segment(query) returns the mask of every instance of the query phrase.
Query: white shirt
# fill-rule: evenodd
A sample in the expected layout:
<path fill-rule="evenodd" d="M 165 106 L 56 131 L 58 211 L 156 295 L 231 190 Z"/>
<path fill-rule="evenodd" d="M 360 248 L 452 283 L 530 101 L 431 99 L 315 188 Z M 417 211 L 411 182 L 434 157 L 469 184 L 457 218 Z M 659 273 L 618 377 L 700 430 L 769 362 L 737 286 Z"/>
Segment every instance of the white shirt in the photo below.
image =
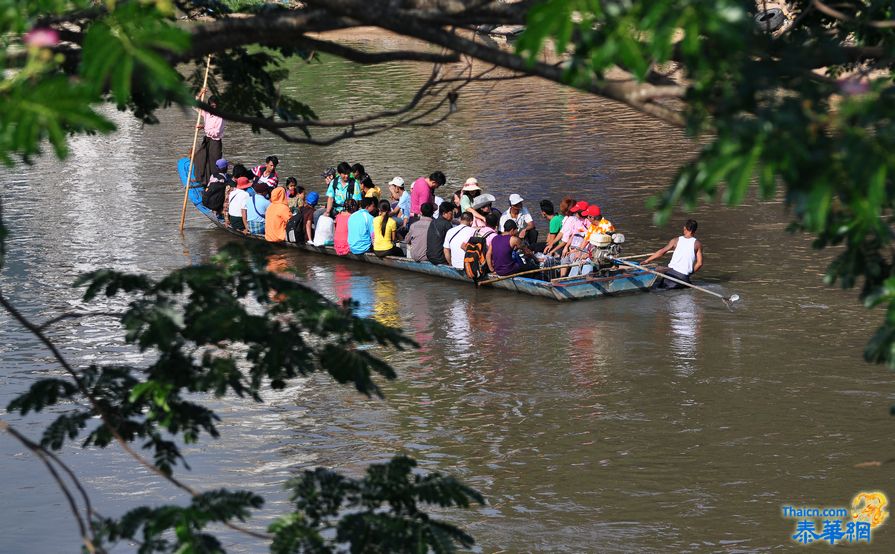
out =
<path fill-rule="evenodd" d="M 332 245 L 334 241 L 334 221 L 332 218 L 322 214 L 317 221 L 314 237 L 312 244 L 315 246 L 321 246 Z"/>
<path fill-rule="evenodd" d="M 451 264 L 455 269 L 464 269 L 465 250 L 463 246 L 475 232 L 475 229 L 466 225 L 461 225 L 448 231 L 443 244 L 443 248 L 450 248 Z"/>
<path fill-rule="evenodd" d="M 517 217 L 513 218 L 511 215 L 509 210 L 500 217 L 499 230 L 503 233 L 505 222 L 511 219 L 515 221 L 520 232 L 530 223 L 533 222 L 533 218 L 527 208 L 523 207 L 520 211 Z"/>
<path fill-rule="evenodd" d="M 695 248 L 696 237 L 692 237 L 688 238 L 683 236 L 679 236 L 677 242 L 673 255 L 668 267 L 681 274 L 689 276 L 693 271 L 694 263 L 696 259 Z"/>
<path fill-rule="evenodd" d="M 229 203 L 228 214 L 232 217 L 242 217 L 241 211 L 246 208 L 246 204 L 249 198 L 248 193 L 244 190 L 235 188 L 231 192 L 229 198 Z"/>

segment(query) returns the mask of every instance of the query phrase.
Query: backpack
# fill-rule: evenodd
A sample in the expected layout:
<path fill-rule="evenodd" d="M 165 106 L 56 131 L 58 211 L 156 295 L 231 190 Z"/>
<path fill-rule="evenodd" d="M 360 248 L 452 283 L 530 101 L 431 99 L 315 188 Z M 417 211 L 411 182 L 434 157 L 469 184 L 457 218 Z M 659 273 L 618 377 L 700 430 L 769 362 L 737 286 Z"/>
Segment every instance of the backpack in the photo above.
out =
<path fill-rule="evenodd" d="M 202 204 L 213 211 L 220 212 L 223 210 L 226 183 L 221 181 L 216 181 L 209 184 L 207 188 L 203 191 L 202 198 Z"/>
<path fill-rule="evenodd" d="M 476 282 L 483 278 L 488 272 L 486 259 L 487 245 L 487 237 L 494 232 L 490 231 L 484 235 L 471 237 L 467 242 L 464 259 L 464 268 L 466 276 Z"/>
<path fill-rule="evenodd" d="M 303 244 L 306 243 L 305 229 L 305 224 L 302 210 L 300 210 L 288 220 L 286 227 L 286 241 L 299 244 Z"/>

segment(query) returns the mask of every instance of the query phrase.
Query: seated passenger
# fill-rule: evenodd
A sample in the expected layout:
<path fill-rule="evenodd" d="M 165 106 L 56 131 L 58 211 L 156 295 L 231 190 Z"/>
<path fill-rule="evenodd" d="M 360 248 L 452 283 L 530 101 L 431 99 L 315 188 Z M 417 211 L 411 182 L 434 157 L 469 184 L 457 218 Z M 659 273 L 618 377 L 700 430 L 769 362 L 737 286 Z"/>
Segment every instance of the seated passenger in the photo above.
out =
<path fill-rule="evenodd" d="M 351 253 L 357 255 L 366 253 L 371 249 L 374 229 L 373 224 L 374 214 L 378 209 L 374 198 L 363 198 L 360 209 L 349 217 L 347 228 L 348 228 L 348 242 Z"/>
<path fill-rule="evenodd" d="M 460 215 L 460 225 L 449 230 L 445 237 L 443 244 L 444 254 L 447 264 L 458 270 L 464 270 L 464 261 L 467 241 L 475 233 L 475 229 L 471 226 L 473 218 L 471 212 L 466 212 Z"/>
<path fill-rule="evenodd" d="M 435 207 L 433 203 L 425 203 L 420 207 L 421 216 L 418 220 L 411 224 L 409 231 L 406 237 L 406 242 L 409 248 L 410 256 L 414 261 L 419 262 L 427 261 L 427 241 L 429 228 L 433 221 L 433 217 Z"/>
<path fill-rule="evenodd" d="M 499 210 L 493 208 L 493 204 L 496 200 L 494 196 L 489 194 L 481 194 L 475 198 L 471 206 L 471 208 L 481 215 L 484 219 L 475 218 L 473 222 L 473 227 L 483 227 L 488 214 L 491 213 L 496 213 L 500 219 L 501 214 Z"/>
<path fill-rule="evenodd" d="M 395 217 L 398 224 L 399 233 L 407 233 L 410 220 L 410 193 L 406 192 L 404 179 L 400 177 L 395 177 L 389 183 L 389 189 L 394 205 L 390 214 Z"/>
<path fill-rule="evenodd" d="M 443 247 L 444 239 L 447 234 L 453 227 L 452 220 L 453 218 L 454 206 L 451 202 L 442 202 L 439 206 L 439 217 L 433 220 L 427 231 L 427 257 L 430 263 L 437 265 L 447 264 Z"/>
<path fill-rule="evenodd" d="M 604 234 L 609 235 L 615 231 L 613 224 L 608 220 L 603 217 L 600 206 L 594 204 L 589 206 L 582 214 L 588 218 L 589 226 L 584 238 L 584 242 L 588 244 L 592 235 L 597 234 Z"/>
<path fill-rule="evenodd" d="M 471 213 L 474 219 L 473 227 L 482 227 L 485 222 L 485 214 L 481 213 L 473 206 L 475 199 L 482 194 L 482 190 L 475 177 L 469 177 L 460 192 L 460 213 Z"/>
<path fill-rule="evenodd" d="M 302 225 L 305 238 L 306 239 L 302 242 L 313 243 L 315 235 L 315 228 L 314 217 L 317 203 L 319 196 L 316 192 L 312 192 L 308 197 L 306 202 L 299 209 L 302 216 Z"/>
<path fill-rule="evenodd" d="M 373 184 L 371 177 L 367 174 L 363 165 L 359 163 L 355 163 L 352 167 L 352 174 L 354 179 L 360 184 L 363 196 L 366 197 L 372 197 L 379 201 L 381 194 L 381 189 Z"/>
<path fill-rule="evenodd" d="M 358 203 L 355 199 L 351 198 L 346 201 L 344 206 L 344 210 L 337 215 L 334 221 L 334 236 L 333 243 L 335 251 L 339 255 L 347 255 L 350 251 L 350 247 L 348 241 L 348 222 L 351 215 L 358 211 L 359 207 Z M 319 217 L 326 217 L 325 213 Z"/>
<path fill-rule="evenodd" d="M 298 185 L 295 177 L 288 177 L 286 182 L 287 204 L 293 214 L 297 213 L 300 208 L 305 204 L 306 193 L 304 187 Z"/>
<path fill-rule="evenodd" d="M 220 217 L 222 214 L 227 187 L 233 183 L 232 179 L 227 172 L 228 163 L 226 159 L 221 159 L 216 162 L 217 171 L 211 176 L 202 196 L 202 203 Z"/>
<path fill-rule="evenodd" d="M 266 196 L 268 192 L 268 188 L 266 184 L 259 182 L 252 189 L 248 190 L 250 197 L 246 203 L 246 208 L 244 212 L 247 216 L 247 228 L 250 233 L 256 235 L 265 235 L 265 215 L 270 203 Z"/>
<path fill-rule="evenodd" d="M 587 202 L 580 201 L 572 210 L 574 215 L 569 217 L 564 224 L 563 235 L 560 244 L 562 245 L 561 256 L 561 264 L 566 265 L 575 263 L 582 260 L 581 254 L 586 250 L 584 240 L 591 223 L 585 214 L 590 206 Z M 561 276 L 565 277 L 571 273 L 568 267 L 561 270 Z"/>
<path fill-rule="evenodd" d="M 486 259 L 490 270 L 500 276 L 511 275 L 529 269 L 536 269 L 537 265 L 533 263 L 524 263 L 515 251 L 520 251 L 531 257 L 532 253 L 524 241 L 518 237 L 518 230 L 515 220 L 509 218 L 504 224 L 504 232 L 493 239 L 486 255 Z"/>
<path fill-rule="evenodd" d="M 538 235 L 533 219 L 528 209 L 523 206 L 524 199 L 518 194 L 510 194 L 509 201 L 510 206 L 507 212 L 502 215 L 500 222 L 501 228 L 505 227 L 505 222 L 511 219 L 515 221 L 518 229 L 518 237 L 532 246 L 536 244 Z"/>
<path fill-rule="evenodd" d="M 546 244 L 552 244 L 555 238 L 560 232 L 564 216 L 556 213 L 552 202 L 548 199 L 544 199 L 540 202 L 541 216 L 548 222 L 548 232 L 546 242 Z"/>
<path fill-rule="evenodd" d="M 388 256 L 404 256 L 403 250 L 395 245 L 395 238 L 397 227 L 396 221 L 390 217 L 391 205 L 386 199 L 379 202 L 379 214 L 373 221 L 374 238 L 373 243 L 373 250 L 375 255 L 381 258 Z"/>
<path fill-rule="evenodd" d="M 272 189 L 278 185 L 278 175 L 276 171 L 276 168 L 278 164 L 278 158 L 275 156 L 268 156 L 266 159 L 265 164 L 256 166 L 252 170 L 252 174 L 256 183 L 261 183 L 267 186 L 268 190 Z"/>
<path fill-rule="evenodd" d="M 570 197 L 564 197 L 561 201 L 559 207 L 559 212 L 550 219 L 550 223 L 547 242 L 543 250 L 546 253 L 551 252 L 556 244 L 561 240 L 563 226 L 570 215 L 572 215 L 570 211 L 572 207 L 576 205 L 576 201 Z M 558 222 L 558 229 L 555 223 Z"/>
<path fill-rule="evenodd" d="M 285 240 L 286 236 L 286 226 L 291 216 L 291 212 L 286 201 L 286 190 L 281 187 L 276 187 L 271 194 L 271 202 L 266 211 L 265 218 L 265 240 L 272 242 L 281 242 Z"/>
<path fill-rule="evenodd" d="M 313 227 L 313 239 L 312 244 L 315 246 L 334 246 L 335 221 L 329 216 L 322 214 L 318 217 L 317 216 L 319 197 L 318 193 L 313 191 L 307 195 L 306 202 L 306 206 L 311 208 L 311 215 Z"/>
<path fill-rule="evenodd" d="M 475 236 L 486 238 L 486 247 L 490 248 L 491 244 L 495 237 L 499 235 L 498 227 L 499 228 L 500 215 L 494 213 L 489 213 L 486 217 L 485 226 L 477 229 Z"/>
<path fill-rule="evenodd" d="M 583 201 L 579 201 L 572 206 L 569 210 L 569 214 L 564 220 L 559 235 L 555 240 L 552 246 L 544 250 L 546 255 L 562 255 L 569 242 L 576 232 L 585 233 L 588 223 L 581 213 L 590 205 Z"/>
<path fill-rule="evenodd" d="M 236 187 L 231 190 L 228 197 L 228 203 L 225 218 L 225 223 L 233 229 L 248 234 L 245 224 L 244 215 L 246 212 L 246 204 L 250 195 L 245 191 L 251 187 L 251 182 L 245 177 L 239 177 L 236 182 Z"/>

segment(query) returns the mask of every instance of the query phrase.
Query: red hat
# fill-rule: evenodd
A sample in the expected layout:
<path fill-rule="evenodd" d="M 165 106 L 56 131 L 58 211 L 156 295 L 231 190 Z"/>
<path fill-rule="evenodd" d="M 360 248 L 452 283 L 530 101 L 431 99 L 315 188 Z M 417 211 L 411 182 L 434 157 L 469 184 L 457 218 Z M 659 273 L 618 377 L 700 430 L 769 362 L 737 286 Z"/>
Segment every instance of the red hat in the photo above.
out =
<path fill-rule="evenodd" d="M 570 210 L 571 213 L 580 212 L 586 210 L 589 206 L 587 202 L 582 201 L 578 201 Z"/>
<path fill-rule="evenodd" d="M 585 211 L 584 209 L 583 215 L 593 217 L 601 217 L 601 208 L 597 205 L 590 205 Z"/>
<path fill-rule="evenodd" d="M 249 188 L 252 186 L 251 183 L 248 178 L 244 177 L 239 177 L 236 182 L 236 185 L 238 189 L 242 189 L 244 190 Z"/>

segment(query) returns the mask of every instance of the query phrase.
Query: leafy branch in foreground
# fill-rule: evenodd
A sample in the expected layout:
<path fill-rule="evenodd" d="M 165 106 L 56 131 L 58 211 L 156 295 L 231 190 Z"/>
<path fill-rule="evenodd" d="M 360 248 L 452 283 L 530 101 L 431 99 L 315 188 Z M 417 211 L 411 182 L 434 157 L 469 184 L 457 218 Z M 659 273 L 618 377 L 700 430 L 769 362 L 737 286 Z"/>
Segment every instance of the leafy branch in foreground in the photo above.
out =
<path fill-rule="evenodd" d="M 394 370 L 365 347 L 371 344 L 400 350 L 417 344 L 398 330 L 353 315 L 353 303 L 335 304 L 295 280 L 265 270 L 267 245 L 251 250 L 239 244 L 224 247 L 211 264 L 179 269 L 160 279 L 102 269 L 81 277 L 76 284 L 85 287 L 84 300 L 125 295 L 130 303 L 121 318 L 126 342 L 151 356 L 145 366 L 121 364 L 76 368 L 58 355 L 70 378 L 42 378 L 10 403 L 7 410 L 24 415 L 51 407 L 61 412 L 45 430 L 35 453 L 50 452 L 83 435 L 82 446 L 106 446 L 116 441 L 139 461 L 192 496 L 189 506 L 138 507 L 118 519 L 101 518 L 90 510 L 91 550 L 103 551 L 107 544 L 123 540 L 138 541 L 140 552 L 222 551 L 221 542 L 206 528 L 218 523 L 270 543 L 276 552 L 335 551 L 338 545 L 350 544 L 353 551 L 453 551 L 455 543 L 469 547 L 473 541 L 466 533 L 419 510 L 418 504 L 465 507 L 484 500 L 479 494 L 449 477 L 414 473 L 415 461 L 400 456 L 388 464 L 370 467 L 366 478 L 355 480 L 321 469 L 291 483 L 296 512 L 282 516 L 269 535 L 236 526 L 264 503 L 262 498 L 249 491 L 197 491 L 172 476 L 177 463 L 188 468 L 179 444 L 195 443 L 205 434 L 217 438 L 219 417 L 202 403 L 200 393 L 246 397 L 261 402 L 264 388 L 283 389 L 290 381 L 322 371 L 340 383 L 351 383 L 362 394 L 382 396 L 374 377 L 395 379 Z M 30 322 L 0 294 L 2 305 L 45 344 L 51 343 L 41 327 Z M 152 454 L 152 463 L 127 445 L 136 441 Z"/>

